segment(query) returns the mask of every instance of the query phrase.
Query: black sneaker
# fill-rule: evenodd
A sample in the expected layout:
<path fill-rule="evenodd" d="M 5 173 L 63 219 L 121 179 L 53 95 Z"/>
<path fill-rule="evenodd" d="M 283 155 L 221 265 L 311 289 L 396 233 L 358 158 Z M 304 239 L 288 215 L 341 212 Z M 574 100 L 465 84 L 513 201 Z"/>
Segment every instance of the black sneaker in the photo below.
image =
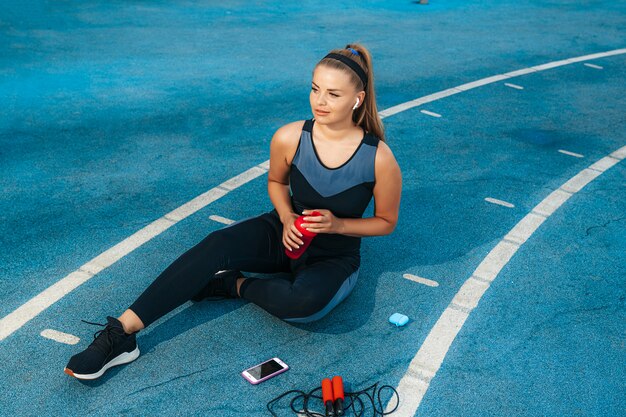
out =
<path fill-rule="evenodd" d="M 223 271 L 218 271 L 214 276 L 203 289 L 190 299 L 197 302 L 198 302 L 208 298 L 212 300 L 230 298 L 240 298 L 237 294 L 236 283 L 237 279 L 243 276 L 241 272 L 237 270 L 227 270 Z"/>
<path fill-rule="evenodd" d="M 64 370 L 65 373 L 76 378 L 90 380 L 98 378 L 103 375 L 105 371 L 112 367 L 130 362 L 134 360 L 139 356 L 140 352 L 136 343 L 136 338 L 135 333 L 131 334 L 126 334 L 120 321 L 110 316 L 107 317 L 108 325 L 86 322 L 87 323 L 106 327 L 94 334 L 94 340 L 84 351 L 73 356 L 68 363 Z"/>

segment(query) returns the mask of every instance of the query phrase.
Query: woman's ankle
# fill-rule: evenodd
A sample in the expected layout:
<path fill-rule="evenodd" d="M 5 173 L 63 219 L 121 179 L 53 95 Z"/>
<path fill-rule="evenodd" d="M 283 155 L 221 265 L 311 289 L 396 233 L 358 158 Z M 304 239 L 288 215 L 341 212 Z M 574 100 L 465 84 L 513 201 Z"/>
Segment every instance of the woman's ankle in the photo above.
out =
<path fill-rule="evenodd" d="M 241 286 L 246 279 L 245 277 L 240 277 L 242 278 L 238 278 L 236 282 L 236 290 L 237 294 L 241 299 L 241 295 L 240 290 Z"/>
<path fill-rule="evenodd" d="M 130 334 L 135 333 L 145 328 L 144 324 L 138 316 L 131 310 L 127 309 L 118 319 L 121 323 L 124 329 L 125 333 Z"/>

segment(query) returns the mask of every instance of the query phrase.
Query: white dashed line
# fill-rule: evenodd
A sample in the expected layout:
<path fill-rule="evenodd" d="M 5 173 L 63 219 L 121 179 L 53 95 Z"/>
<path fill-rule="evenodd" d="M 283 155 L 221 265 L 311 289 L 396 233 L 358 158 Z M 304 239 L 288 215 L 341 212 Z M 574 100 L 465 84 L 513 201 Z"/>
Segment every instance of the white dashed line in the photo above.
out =
<path fill-rule="evenodd" d="M 403 277 L 414 282 L 422 284 L 433 287 L 438 287 L 439 283 L 435 281 L 417 276 L 408 273 L 403 275 Z"/>
<path fill-rule="evenodd" d="M 508 202 L 497 199 L 491 198 L 492 197 L 489 197 L 485 198 L 485 201 L 495 204 L 510 208 L 514 208 L 515 206 L 512 204 Z"/>
<path fill-rule="evenodd" d="M 505 86 L 520 90 L 523 90 L 524 88 L 524 87 L 514 84 L 508 83 L 504 83 Z"/>
<path fill-rule="evenodd" d="M 151 223 L 104 253 L 93 259 L 37 295 L 0 320 L 0 342 L 20 328 L 50 306 L 98 273 L 165 230 L 236 188 L 255 178 L 264 174 L 269 170 L 269 161 L 266 161 L 217 186 Z M 622 54 L 626 53 L 626 49 L 617 49 L 611 51 L 577 57 L 533 67 L 521 69 L 483 79 L 451 88 L 396 105 L 379 112 L 379 116 L 383 119 L 414 107 L 507 78 L 511 78 L 563 65 Z M 617 154 L 626 154 L 626 149 L 620 149 L 610 156 L 617 158 Z"/>
<path fill-rule="evenodd" d="M 599 70 L 603 69 L 603 67 L 598 65 L 588 63 L 584 63 L 585 66 L 596 69 L 601 69 Z"/>
<path fill-rule="evenodd" d="M 398 384 L 397 391 L 402 400 L 397 411 L 397 417 L 413 417 L 429 387 L 430 382 L 439 369 L 452 343 L 460 331 L 469 315 L 478 304 L 483 295 L 503 268 L 526 240 L 535 232 L 540 225 L 574 193 L 581 190 L 584 186 L 602 173 L 589 168 L 583 170 L 544 199 L 509 232 L 490 252 L 461 287 L 432 329 L 410 364 L 408 370 Z M 607 169 L 626 158 L 626 145 L 594 164 Z M 395 405 L 395 401 L 391 401 L 387 404 L 385 412 L 390 412 Z"/>
<path fill-rule="evenodd" d="M 441 115 L 437 113 L 432 112 L 425 110 L 421 110 L 421 113 L 431 116 L 436 117 L 441 117 Z"/>
<path fill-rule="evenodd" d="M 73 345 L 77 344 L 80 340 L 80 338 L 70 334 L 65 333 L 51 329 L 46 329 L 41 332 L 41 336 L 45 338 L 69 345 Z"/>
<path fill-rule="evenodd" d="M 577 157 L 578 158 L 583 158 L 584 156 L 584 155 L 560 149 L 558 152 L 571 156 Z"/>
<path fill-rule="evenodd" d="M 235 222 L 236 221 L 225 218 L 221 216 L 213 215 L 209 216 L 209 220 L 210 219 L 217 222 L 229 225 Z"/>

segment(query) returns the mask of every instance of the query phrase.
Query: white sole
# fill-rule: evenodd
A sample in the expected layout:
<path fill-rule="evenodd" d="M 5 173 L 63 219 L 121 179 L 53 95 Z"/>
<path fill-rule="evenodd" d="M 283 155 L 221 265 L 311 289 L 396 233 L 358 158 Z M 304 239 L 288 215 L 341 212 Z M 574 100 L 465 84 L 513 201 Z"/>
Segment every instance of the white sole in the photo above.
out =
<path fill-rule="evenodd" d="M 140 354 L 138 346 L 131 352 L 125 352 L 119 355 L 107 363 L 101 370 L 96 373 L 90 374 L 78 374 L 74 372 L 67 368 L 63 369 L 65 373 L 78 379 L 92 380 L 98 378 L 104 374 L 109 368 L 119 365 L 125 364 L 134 361 Z"/>

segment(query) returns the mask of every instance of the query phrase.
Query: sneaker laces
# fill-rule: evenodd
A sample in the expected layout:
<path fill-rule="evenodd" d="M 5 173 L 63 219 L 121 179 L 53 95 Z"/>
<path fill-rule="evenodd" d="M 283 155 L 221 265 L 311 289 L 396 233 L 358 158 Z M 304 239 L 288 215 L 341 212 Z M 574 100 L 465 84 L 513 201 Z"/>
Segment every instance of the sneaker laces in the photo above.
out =
<path fill-rule="evenodd" d="M 84 320 L 80 320 L 83 322 L 92 325 L 100 326 L 105 328 L 94 333 L 94 340 L 89 347 L 93 346 L 106 355 L 110 354 L 109 349 L 112 346 L 113 342 L 112 334 L 125 335 L 123 328 L 121 333 L 115 328 L 107 324 L 103 324 L 90 322 Z M 104 342 L 105 339 L 99 337 L 103 334 L 107 335 L 106 336 L 106 342 Z"/>

